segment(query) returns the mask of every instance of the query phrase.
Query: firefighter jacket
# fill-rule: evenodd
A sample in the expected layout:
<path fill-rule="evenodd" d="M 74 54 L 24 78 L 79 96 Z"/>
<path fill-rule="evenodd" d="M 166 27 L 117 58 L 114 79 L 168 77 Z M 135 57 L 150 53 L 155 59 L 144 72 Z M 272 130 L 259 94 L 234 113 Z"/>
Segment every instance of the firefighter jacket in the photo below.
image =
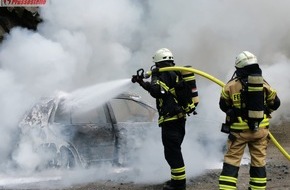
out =
<path fill-rule="evenodd" d="M 179 106 L 177 101 L 174 97 L 170 91 L 175 86 L 178 81 L 178 76 L 176 72 L 172 71 L 168 72 L 160 72 L 156 75 L 152 75 L 151 83 L 149 88 L 148 89 L 149 92 L 152 97 L 156 98 L 156 106 L 159 114 L 159 118 L 158 123 L 159 125 L 163 123 L 164 122 L 169 121 L 176 120 L 180 118 L 185 118 L 186 116 L 183 112 L 181 107 Z"/>
<path fill-rule="evenodd" d="M 234 131 L 235 130 L 245 130 L 249 129 L 249 127 L 246 119 L 242 117 L 241 112 L 241 94 L 242 84 L 239 78 L 232 78 L 222 89 L 219 105 L 221 110 L 227 114 L 227 119 L 228 123 L 230 126 L 230 130 Z M 263 86 L 264 96 L 264 105 L 265 109 L 264 113 L 264 119 L 260 122 L 259 126 L 260 128 L 264 128 L 269 126 L 269 123 L 270 113 L 275 110 L 280 106 L 280 99 L 279 99 L 275 90 L 271 88 L 271 86 L 264 80 Z"/>

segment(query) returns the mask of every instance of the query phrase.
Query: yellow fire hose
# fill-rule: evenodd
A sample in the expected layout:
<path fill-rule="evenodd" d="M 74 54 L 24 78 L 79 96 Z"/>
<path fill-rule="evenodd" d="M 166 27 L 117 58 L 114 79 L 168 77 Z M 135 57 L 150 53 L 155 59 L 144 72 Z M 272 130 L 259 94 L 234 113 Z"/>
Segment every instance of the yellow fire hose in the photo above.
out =
<path fill-rule="evenodd" d="M 163 68 L 160 68 L 159 70 L 160 72 L 167 71 L 185 71 L 194 73 L 206 78 L 214 82 L 222 87 L 225 85 L 223 82 L 216 78 L 211 75 L 208 74 L 202 71 L 195 69 L 191 67 L 167 67 Z M 285 150 L 274 137 L 269 130 L 269 134 L 270 138 L 274 144 L 285 157 L 289 160 L 290 160 L 290 156 Z M 151 74 L 151 71 L 149 71 L 145 73 L 148 78 Z"/>

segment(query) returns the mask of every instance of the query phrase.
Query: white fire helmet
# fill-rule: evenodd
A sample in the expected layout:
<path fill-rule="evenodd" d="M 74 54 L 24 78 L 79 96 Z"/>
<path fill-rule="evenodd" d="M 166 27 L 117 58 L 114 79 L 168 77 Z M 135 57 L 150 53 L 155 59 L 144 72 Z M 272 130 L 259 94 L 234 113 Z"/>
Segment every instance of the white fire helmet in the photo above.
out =
<path fill-rule="evenodd" d="M 257 64 L 258 63 L 257 58 L 256 56 L 248 51 L 244 51 L 240 53 L 236 58 L 235 63 L 235 67 L 238 68 L 243 68 L 248 65 L 255 64 Z"/>
<path fill-rule="evenodd" d="M 173 55 L 171 51 L 169 49 L 165 48 L 160 48 L 162 49 L 157 50 L 154 56 L 153 57 L 153 62 L 157 63 L 158 62 L 165 61 L 167 60 L 174 61 Z"/>

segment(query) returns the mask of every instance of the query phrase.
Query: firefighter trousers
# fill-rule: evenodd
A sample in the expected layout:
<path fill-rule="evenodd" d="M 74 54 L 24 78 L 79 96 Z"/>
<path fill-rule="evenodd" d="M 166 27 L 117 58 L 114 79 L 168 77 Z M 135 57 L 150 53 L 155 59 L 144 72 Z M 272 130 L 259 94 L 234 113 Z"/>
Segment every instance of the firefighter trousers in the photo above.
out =
<path fill-rule="evenodd" d="M 265 167 L 266 163 L 266 151 L 269 141 L 269 130 L 266 128 L 261 128 L 255 132 L 250 130 L 246 130 L 241 132 L 230 132 L 227 144 L 228 145 L 228 149 L 224 157 L 224 163 L 222 172 L 219 179 L 219 190 L 232 189 L 236 189 L 236 185 L 238 176 L 238 172 L 239 168 L 246 146 L 248 145 L 249 151 L 251 158 L 249 187 L 253 190 L 257 189 L 261 190 L 266 188 L 266 171 Z"/>
<path fill-rule="evenodd" d="M 164 152 L 165 158 L 171 169 L 171 185 L 176 187 L 180 186 L 184 186 L 186 183 L 185 167 L 183 158 L 181 150 L 181 145 L 183 141 L 185 134 L 185 125 L 186 119 L 184 118 L 180 118 L 180 119 L 169 121 L 162 123 L 161 128 L 162 141 L 164 148 Z"/>

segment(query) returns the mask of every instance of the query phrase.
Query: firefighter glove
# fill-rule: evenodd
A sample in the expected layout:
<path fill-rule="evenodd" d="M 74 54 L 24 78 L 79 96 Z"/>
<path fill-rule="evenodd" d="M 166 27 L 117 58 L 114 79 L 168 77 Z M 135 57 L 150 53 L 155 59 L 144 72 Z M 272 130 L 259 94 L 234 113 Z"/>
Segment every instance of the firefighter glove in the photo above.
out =
<path fill-rule="evenodd" d="M 143 80 L 143 78 L 141 76 L 137 75 L 132 75 L 131 81 L 133 82 L 131 83 L 136 83 L 136 82 L 140 84 Z"/>

